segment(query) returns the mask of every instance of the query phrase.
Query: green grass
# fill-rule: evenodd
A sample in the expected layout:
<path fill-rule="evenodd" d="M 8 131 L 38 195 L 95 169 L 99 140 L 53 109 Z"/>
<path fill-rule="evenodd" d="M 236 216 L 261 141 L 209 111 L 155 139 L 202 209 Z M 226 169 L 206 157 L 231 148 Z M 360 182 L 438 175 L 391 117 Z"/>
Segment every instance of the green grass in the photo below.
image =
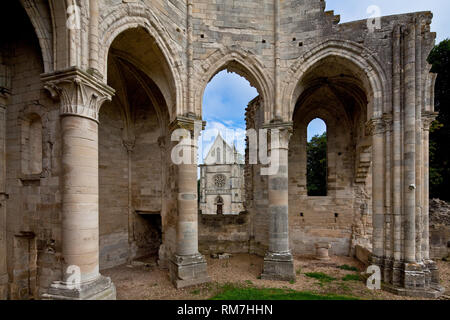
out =
<path fill-rule="evenodd" d="M 349 274 L 345 276 L 341 279 L 344 281 L 360 281 L 361 279 L 360 275 L 358 274 Z"/>
<path fill-rule="evenodd" d="M 356 267 L 350 266 L 346 264 L 340 266 L 337 268 L 344 270 L 350 271 L 354 271 L 356 272 L 359 270 Z"/>
<path fill-rule="evenodd" d="M 299 275 L 301 274 L 302 270 L 303 269 L 299 268 L 296 270 L 296 274 Z"/>
<path fill-rule="evenodd" d="M 321 272 L 312 272 L 308 273 L 305 273 L 306 276 L 312 278 L 319 280 L 319 281 L 321 284 L 326 283 L 333 282 L 331 281 L 337 280 L 337 279 L 326 274 Z"/>
<path fill-rule="evenodd" d="M 213 300 L 233 300 L 231 301 L 242 300 L 246 301 L 253 300 L 358 300 L 357 298 L 349 296 L 343 296 L 330 294 L 326 295 L 321 295 L 309 292 L 303 292 L 287 289 L 261 288 L 238 287 L 230 284 L 223 286 L 221 292 L 210 299 Z"/>

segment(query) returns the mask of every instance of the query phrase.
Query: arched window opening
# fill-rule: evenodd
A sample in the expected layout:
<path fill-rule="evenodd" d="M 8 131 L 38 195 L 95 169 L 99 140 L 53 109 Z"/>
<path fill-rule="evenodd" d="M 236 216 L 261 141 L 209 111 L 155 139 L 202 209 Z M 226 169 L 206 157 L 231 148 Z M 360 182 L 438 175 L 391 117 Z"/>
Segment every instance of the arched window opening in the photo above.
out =
<path fill-rule="evenodd" d="M 325 122 L 320 119 L 314 119 L 309 124 L 307 130 L 307 186 L 308 196 L 327 196 L 327 130 Z"/>
<path fill-rule="evenodd" d="M 37 175 L 42 173 L 42 160 L 43 156 L 42 137 L 43 133 L 42 122 L 41 118 L 37 114 L 32 114 L 26 118 L 23 122 L 22 129 L 22 168 L 23 174 L 28 175 Z"/>
<path fill-rule="evenodd" d="M 221 164 L 222 163 L 221 158 L 221 153 L 219 148 L 218 147 L 216 152 L 217 156 L 217 164 Z"/>
<path fill-rule="evenodd" d="M 216 213 L 218 214 L 216 215 L 221 215 L 223 214 L 223 210 L 224 202 L 222 198 L 222 197 L 219 196 L 216 200 L 217 209 Z"/>
<path fill-rule="evenodd" d="M 252 190 L 244 181 L 255 169 L 251 166 L 246 166 L 247 142 L 246 132 L 247 128 L 255 128 L 257 122 L 264 118 L 263 104 L 257 90 L 245 77 L 246 72 L 244 67 L 237 68 L 234 61 L 231 64 L 223 67 L 211 79 L 205 88 L 201 107 L 202 119 L 206 125 L 199 138 L 198 153 L 199 167 L 198 171 L 199 183 L 199 211 L 205 215 L 238 215 L 246 210 L 245 206 L 246 192 Z M 227 201 L 225 209 L 224 199 Z"/>

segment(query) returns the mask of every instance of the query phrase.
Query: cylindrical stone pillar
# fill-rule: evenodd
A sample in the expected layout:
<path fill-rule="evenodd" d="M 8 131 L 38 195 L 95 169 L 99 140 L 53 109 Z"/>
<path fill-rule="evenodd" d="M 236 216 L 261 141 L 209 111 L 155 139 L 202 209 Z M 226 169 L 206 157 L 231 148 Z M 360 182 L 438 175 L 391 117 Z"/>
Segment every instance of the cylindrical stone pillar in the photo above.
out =
<path fill-rule="evenodd" d="M 62 143 L 62 251 L 64 264 L 63 281 L 73 283 L 72 270 L 79 267 L 80 275 L 80 282 L 82 283 L 96 280 L 99 276 L 99 180 L 98 149 L 98 123 L 88 118 L 70 115 L 61 117 Z"/>
<path fill-rule="evenodd" d="M 279 166 L 278 173 L 268 176 L 268 183 L 269 217 L 269 252 L 279 254 L 289 254 L 290 252 L 289 246 L 288 195 L 288 149 L 280 146 L 279 148 L 271 148 L 270 152 L 271 154 L 278 153 L 279 161 Z"/>
<path fill-rule="evenodd" d="M 371 122 L 373 132 L 372 141 L 372 163 L 373 167 L 372 176 L 372 181 L 373 185 L 372 190 L 372 204 L 373 212 L 372 216 L 373 222 L 373 264 L 381 265 L 384 258 L 384 191 L 385 187 L 384 182 L 384 150 L 385 152 L 384 143 L 384 121 L 381 119 L 373 119 Z"/>
<path fill-rule="evenodd" d="M 61 164 L 62 168 L 61 177 L 62 209 L 61 235 L 62 247 L 62 280 L 53 283 L 44 297 L 51 299 L 90 299 L 115 299 L 116 295 L 115 287 L 109 278 L 101 276 L 99 272 L 99 179 L 98 116 L 100 107 L 103 102 L 110 99 L 114 91 L 94 77 L 74 67 L 66 71 L 43 75 L 42 80 L 46 83 L 46 87 L 54 97 L 59 97 L 60 101 L 62 148 Z"/>
<path fill-rule="evenodd" d="M 416 162 L 416 91 L 415 48 L 415 28 L 412 24 L 405 29 L 405 61 L 404 65 L 405 79 L 405 93 L 404 124 L 404 213 L 405 217 L 404 226 L 404 260 L 408 263 L 416 263 Z"/>
<path fill-rule="evenodd" d="M 393 231 L 392 235 L 393 239 L 393 249 L 395 265 L 397 271 L 402 258 L 401 246 L 402 242 L 401 236 L 402 202 L 401 204 L 402 196 L 401 192 L 402 188 L 402 180 L 401 175 L 402 167 L 401 163 L 402 159 L 401 132 L 401 74 L 402 67 L 401 54 L 401 29 L 399 25 L 394 28 L 393 55 L 393 151 L 393 172 Z M 400 277 L 398 273 L 393 275 L 393 282 L 396 282 Z"/>
<path fill-rule="evenodd" d="M 172 151 L 172 161 L 176 162 L 178 169 L 178 199 L 177 203 L 178 207 L 177 233 L 176 244 L 176 251 L 169 264 L 171 279 L 176 288 L 182 288 L 205 283 L 210 281 L 207 271 L 207 264 L 205 258 L 198 252 L 198 210 L 197 177 L 197 139 L 203 126 L 202 122 L 190 117 L 179 117 L 172 124 L 173 133 L 172 138 L 176 137 L 179 142 Z M 180 132 L 174 133 L 181 129 L 181 135 Z"/>
<path fill-rule="evenodd" d="M 269 149 L 270 163 L 270 167 L 265 169 L 264 173 L 268 175 L 269 225 L 269 249 L 264 260 L 264 268 L 262 276 L 263 279 L 288 281 L 295 279 L 293 259 L 290 249 L 289 242 L 289 217 L 288 194 L 288 155 L 289 141 L 293 127 L 289 124 L 286 125 L 274 124 L 265 127 L 270 130 L 271 141 Z"/>
<path fill-rule="evenodd" d="M 429 228 L 429 167 L 430 163 L 429 158 L 429 141 L 430 127 L 432 123 L 436 118 L 437 115 L 433 112 L 429 112 L 423 115 L 423 156 L 423 170 L 424 174 L 423 187 L 423 223 L 422 246 L 422 252 L 424 261 L 430 260 Z"/>
<path fill-rule="evenodd" d="M 197 189 L 197 165 L 195 160 L 193 164 L 182 164 L 178 166 L 178 211 L 179 213 L 177 227 L 177 256 L 191 256 L 198 255 L 198 212 Z M 193 144 L 185 147 L 185 151 L 191 153 L 191 159 L 196 159 L 197 147 Z"/>
<path fill-rule="evenodd" d="M 415 44 L 415 96 L 416 102 L 415 104 L 416 108 L 415 114 L 416 122 L 416 151 L 415 155 L 416 175 L 416 233 L 420 237 L 416 237 L 416 262 L 420 262 L 423 260 L 422 253 L 422 240 L 421 238 L 423 230 L 423 221 L 422 217 L 423 205 L 423 200 L 422 196 L 423 190 L 422 186 L 423 180 L 423 168 L 422 122 L 422 118 L 421 114 L 422 110 L 422 92 L 423 88 L 422 77 L 423 70 L 422 69 L 422 24 L 420 19 L 416 20 L 415 37 L 416 37 Z"/>

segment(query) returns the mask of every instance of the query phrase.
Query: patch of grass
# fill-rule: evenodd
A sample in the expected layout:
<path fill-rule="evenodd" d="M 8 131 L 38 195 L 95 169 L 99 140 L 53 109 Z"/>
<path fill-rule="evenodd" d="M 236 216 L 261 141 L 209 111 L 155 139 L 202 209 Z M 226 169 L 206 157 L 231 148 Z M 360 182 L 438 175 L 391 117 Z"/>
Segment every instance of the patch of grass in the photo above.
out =
<path fill-rule="evenodd" d="M 345 276 L 341 279 L 344 281 L 360 281 L 361 279 L 360 275 L 358 274 L 349 274 Z"/>
<path fill-rule="evenodd" d="M 300 275 L 302 270 L 303 269 L 299 268 L 296 270 L 296 274 L 299 275 Z"/>
<path fill-rule="evenodd" d="M 341 290 L 347 293 L 351 292 L 351 288 L 346 284 L 341 282 L 340 284 L 339 282 L 339 286 L 340 290 Z"/>
<path fill-rule="evenodd" d="M 296 280 L 290 280 L 289 282 L 291 285 L 296 283 Z"/>
<path fill-rule="evenodd" d="M 350 271 L 354 271 L 356 272 L 359 270 L 356 267 L 350 266 L 346 264 L 339 266 L 338 268 L 342 270 Z"/>
<path fill-rule="evenodd" d="M 321 272 L 312 272 L 308 273 L 305 273 L 306 276 L 312 278 L 319 280 L 320 284 L 332 282 L 332 281 L 337 280 L 337 279 L 326 274 Z"/>
<path fill-rule="evenodd" d="M 199 295 L 200 294 L 200 290 L 198 289 L 194 290 L 190 293 L 194 295 Z"/>
<path fill-rule="evenodd" d="M 252 285 L 253 283 L 253 282 L 249 280 L 244 281 L 247 283 L 245 284 Z"/>
<path fill-rule="evenodd" d="M 321 295 L 310 292 L 303 292 L 287 289 L 263 288 L 242 288 L 229 284 L 224 286 L 223 285 L 221 292 L 210 299 L 213 300 L 233 300 L 231 301 L 242 300 L 246 301 L 253 300 L 358 300 L 357 298 L 349 296 L 344 296 L 332 294 L 325 295 Z"/>

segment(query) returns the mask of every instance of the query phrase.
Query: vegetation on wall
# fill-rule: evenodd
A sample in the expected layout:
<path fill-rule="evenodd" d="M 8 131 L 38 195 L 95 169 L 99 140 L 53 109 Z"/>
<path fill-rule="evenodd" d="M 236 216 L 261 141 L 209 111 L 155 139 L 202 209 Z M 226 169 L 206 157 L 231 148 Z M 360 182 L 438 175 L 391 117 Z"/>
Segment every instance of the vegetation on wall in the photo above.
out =
<path fill-rule="evenodd" d="M 430 128 L 430 198 L 439 198 L 443 200 L 450 201 L 450 194 L 449 190 L 450 186 L 450 107 L 450 38 L 443 41 L 434 48 L 428 58 L 428 62 L 433 65 L 431 71 L 438 74 L 435 89 L 435 111 L 439 111 L 439 115 Z"/>

